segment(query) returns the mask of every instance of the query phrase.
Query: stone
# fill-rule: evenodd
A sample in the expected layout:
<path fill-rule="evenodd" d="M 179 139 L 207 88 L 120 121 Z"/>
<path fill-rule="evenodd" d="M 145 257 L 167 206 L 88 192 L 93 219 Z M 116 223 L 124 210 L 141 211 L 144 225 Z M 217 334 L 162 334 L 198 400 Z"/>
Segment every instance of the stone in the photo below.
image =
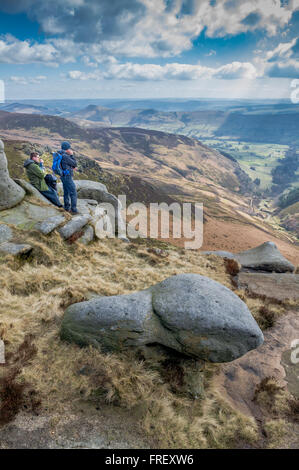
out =
<path fill-rule="evenodd" d="M 77 209 L 80 214 L 85 215 L 87 214 L 92 216 L 94 218 L 96 217 L 96 213 L 98 206 L 98 202 L 94 200 L 84 199 L 78 199 L 77 202 Z"/>
<path fill-rule="evenodd" d="M 13 232 L 12 231 L 9 227 L 4 224 L 1 224 L 0 227 L 0 244 L 7 242 L 11 240 L 13 236 Z"/>
<path fill-rule="evenodd" d="M 235 259 L 235 255 L 232 253 L 225 251 L 203 251 L 199 253 L 203 255 L 213 255 L 218 256 L 224 258 L 231 259 Z"/>
<path fill-rule="evenodd" d="M 240 288 L 247 289 L 252 294 L 259 296 L 266 297 L 280 301 L 284 301 L 290 299 L 299 300 L 299 274 L 283 273 L 266 273 L 240 272 L 237 279 L 239 289 Z"/>
<path fill-rule="evenodd" d="M 88 215 L 80 215 L 73 217 L 68 223 L 58 230 L 63 239 L 67 239 L 71 237 L 73 235 L 78 232 L 90 221 L 91 217 Z"/>
<path fill-rule="evenodd" d="M 13 255 L 28 255 L 33 250 L 32 246 L 31 246 L 27 244 L 17 244 L 8 242 L 0 245 L 0 253 L 8 254 Z"/>
<path fill-rule="evenodd" d="M 30 196 L 34 196 L 35 198 L 48 205 L 52 205 L 52 203 L 46 198 L 32 185 L 28 182 L 24 180 L 20 179 L 14 179 L 15 182 L 25 190 L 26 194 Z"/>
<path fill-rule="evenodd" d="M 107 192 L 108 193 L 107 187 L 102 183 L 88 180 L 74 180 L 76 187 L 78 195 L 81 199 L 93 199 L 98 200 L 98 199 L 90 195 L 93 193 L 98 195 L 97 196 L 103 192 Z M 63 194 L 63 187 L 62 183 L 58 183 L 57 188 L 58 188 L 58 192 L 59 194 Z M 84 194 L 89 194 L 85 196 Z"/>
<path fill-rule="evenodd" d="M 78 239 L 78 242 L 83 243 L 81 244 L 87 245 L 94 240 L 94 234 L 95 236 L 94 229 L 91 225 L 87 225 L 84 229 L 84 232 L 81 238 Z"/>
<path fill-rule="evenodd" d="M 241 264 L 243 268 L 251 269 L 261 271 L 277 272 L 281 273 L 286 272 L 293 272 L 295 268 L 293 264 L 286 259 L 279 251 L 275 243 L 271 242 L 266 242 L 261 245 L 255 248 L 245 251 L 238 253 L 236 256 L 237 261 Z"/>
<path fill-rule="evenodd" d="M 4 150 L 4 145 L 1 139 L 0 142 L 0 211 L 12 208 L 21 202 L 25 196 L 25 191 L 19 186 L 10 178 L 7 165 L 7 159 Z"/>
<path fill-rule="evenodd" d="M 181 346 L 181 352 L 213 362 L 229 362 L 243 355 L 250 350 L 258 347 L 263 341 L 263 335 L 245 303 L 229 289 L 221 284 L 206 277 L 195 274 L 182 274 L 168 278 L 152 288 L 153 296 L 153 310 L 167 329 L 172 331 L 177 341 Z"/>
<path fill-rule="evenodd" d="M 13 225 L 22 230 L 31 230 L 35 228 L 36 223 L 43 221 L 46 221 L 55 216 L 61 215 L 60 211 L 56 209 L 54 205 L 40 206 L 25 200 L 16 206 L 8 210 L 0 211 L 0 222 L 7 224 Z"/>
<path fill-rule="evenodd" d="M 71 305 L 66 311 L 62 322 L 61 335 L 63 339 L 83 345 L 91 344 L 100 345 L 108 350 L 119 350 L 124 347 L 138 347 L 154 344 L 158 344 L 174 350 L 187 356 L 212 362 L 229 362 L 258 347 L 263 341 L 263 335 L 245 303 L 229 289 L 211 279 L 195 274 L 181 274 L 167 279 L 145 290 L 131 294 L 97 298 L 84 302 Z"/>
<path fill-rule="evenodd" d="M 35 225 L 35 229 L 42 233 L 42 234 L 47 235 L 49 234 L 66 221 L 65 217 L 62 215 L 56 215 L 58 216 L 51 217 L 41 222 L 39 222 Z"/>
<path fill-rule="evenodd" d="M 103 201 L 98 201 L 98 197 L 94 197 L 90 195 L 86 196 L 83 196 L 83 194 L 91 194 L 93 193 L 98 196 L 98 192 L 97 191 L 101 192 L 105 192 L 108 193 L 108 191 L 106 185 L 102 183 L 89 180 L 76 180 L 73 182 L 75 182 L 78 194 L 78 196 L 80 192 L 82 198 L 93 199 L 97 200 L 98 202 L 102 202 Z"/>

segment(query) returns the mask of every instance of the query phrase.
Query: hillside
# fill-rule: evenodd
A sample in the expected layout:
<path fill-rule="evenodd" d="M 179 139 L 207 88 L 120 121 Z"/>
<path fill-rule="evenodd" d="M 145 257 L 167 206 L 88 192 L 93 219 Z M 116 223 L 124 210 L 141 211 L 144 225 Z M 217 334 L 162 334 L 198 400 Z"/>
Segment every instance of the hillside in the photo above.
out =
<path fill-rule="evenodd" d="M 183 111 L 165 111 L 154 109 L 113 109 L 95 105 L 90 105 L 83 109 L 70 114 L 68 118 L 84 126 L 115 126 L 140 127 L 196 137 L 200 139 L 215 138 L 242 140 L 248 142 L 255 142 L 279 144 L 294 145 L 298 143 L 297 131 L 299 120 L 298 107 L 294 105 L 258 106 L 237 106 L 227 109 L 206 109 Z"/>
<path fill-rule="evenodd" d="M 29 147 L 36 144 L 41 145 L 45 150 L 58 147 L 62 139 L 70 139 L 79 157 L 85 157 L 84 162 L 92 160 L 99 164 L 100 168 L 125 183 L 118 185 L 118 181 L 111 190 L 116 194 L 126 193 L 130 199 L 130 194 L 134 193 L 134 200 L 154 202 L 157 192 L 159 201 L 177 200 L 181 202 L 203 202 L 205 217 L 204 250 L 223 249 L 230 251 L 240 251 L 257 245 L 268 239 L 276 242 L 285 256 L 295 261 L 299 260 L 297 248 L 294 246 L 292 237 L 280 229 L 273 228 L 271 220 L 265 221 L 266 214 L 260 212 L 252 196 L 252 183 L 236 162 L 188 137 L 141 129 L 123 128 L 83 129 L 67 120 L 54 116 L 42 116 L 0 112 L 0 135 L 6 141 L 21 142 L 27 142 Z M 22 163 L 17 163 L 10 166 L 10 171 L 17 176 L 22 169 Z M 7 153 L 9 162 L 13 162 L 15 153 L 13 149 Z M 26 158 L 26 152 L 20 151 L 21 160 Z M 173 242 L 180 244 L 181 240 Z"/>

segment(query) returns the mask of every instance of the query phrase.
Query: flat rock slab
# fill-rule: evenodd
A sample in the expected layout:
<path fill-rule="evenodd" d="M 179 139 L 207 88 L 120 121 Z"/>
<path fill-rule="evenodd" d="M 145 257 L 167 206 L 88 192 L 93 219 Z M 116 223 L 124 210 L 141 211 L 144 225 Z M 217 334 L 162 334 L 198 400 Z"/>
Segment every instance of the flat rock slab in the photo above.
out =
<path fill-rule="evenodd" d="M 7 226 L 5 224 L 1 224 L 0 227 L 0 244 L 10 241 L 13 237 L 13 233 L 11 229 Z"/>
<path fill-rule="evenodd" d="M 261 245 L 255 248 L 245 251 L 238 253 L 236 256 L 237 261 L 242 265 L 242 268 L 246 268 L 255 270 L 273 272 L 277 272 L 281 273 L 286 272 L 293 272 L 295 268 L 293 264 L 286 259 L 279 251 L 276 246 L 273 242 L 266 242 Z"/>
<path fill-rule="evenodd" d="M 277 273 L 254 273 L 240 272 L 238 275 L 238 284 L 240 288 L 248 289 L 250 293 L 276 299 L 276 300 L 283 301 L 289 299 L 299 300 L 299 274 L 295 274 L 285 273 L 281 274 Z"/>
<path fill-rule="evenodd" d="M 154 343 L 162 345 L 188 356 L 212 362 L 225 362 L 232 361 L 263 343 L 263 335 L 245 303 L 229 289 L 213 280 L 197 274 L 181 274 L 167 279 L 143 291 L 130 294 L 107 297 L 100 297 L 72 305 L 66 310 L 62 324 L 61 338 L 82 345 L 99 344 L 108 350 L 118 350 L 124 347 L 139 347 Z"/>
<path fill-rule="evenodd" d="M 82 229 L 91 219 L 92 218 L 88 215 L 77 215 L 79 216 L 74 216 L 71 221 L 70 221 L 65 225 L 61 228 L 60 227 L 59 232 L 62 237 L 62 238 L 67 239 Z"/>
<path fill-rule="evenodd" d="M 299 391 L 298 374 L 296 382 L 293 382 L 293 376 L 295 373 L 299 374 L 299 363 L 295 364 L 291 363 L 291 353 L 295 350 L 291 346 L 294 341 L 299 338 L 299 320 L 298 313 L 291 311 L 278 319 L 274 327 L 267 329 L 265 333 L 265 340 L 263 345 L 256 350 L 250 352 L 245 356 L 237 360 L 233 363 L 224 365 L 219 373 L 214 379 L 213 385 L 222 397 L 241 412 L 262 420 L 261 412 L 257 403 L 253 401 L 255 390 L 262 380 L 268 377 L 275 377 L 281 387 L 287 386 L 294 396 L 299 396 Z"/>
<path fill-rule="evenodd" d="M 11 243 L 7 242 L 0 245 L 0 252 L 5 254 L 18 255 L 23 255 L 28 254 L 33 250 L 32 246 L 31 246 L 27 244 L 19 244 Z"/>
<path fill-rule="evenodd" d="M 39 222 L 35 225 L 35 229 L 42 233 L 42 234 L 47 235 L 49 234 L 67 220 L 65 218 L 63 215 L 57 216 L 51 217 L 48 219 L 41 222 Z"/>
<path fill-rule="evenodd" d="M 24 200 L 17 206 L 8 210 L 0 211 L 0 222 L 1 222 L 13 225 L 20 229 L 27 230 L 35 229 L 34 228 L 37 222 L 48 220 L 49 218 L 62 214 L 52 205 L 48 205 L 47 207 L 43 207 L 36 205 Z"/>

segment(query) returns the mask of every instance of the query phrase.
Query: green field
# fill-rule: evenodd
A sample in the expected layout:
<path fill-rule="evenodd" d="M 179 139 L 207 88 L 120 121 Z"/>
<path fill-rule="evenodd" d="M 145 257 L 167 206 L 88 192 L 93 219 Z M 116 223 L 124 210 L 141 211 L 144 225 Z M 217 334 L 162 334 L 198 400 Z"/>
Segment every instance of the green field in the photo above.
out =
<path fill-rule="evenodd" d="M 278 159 L 283 158 L 288 147 L 287 145 L 254 143 L 250 142 L 226 140 L 214 139 L 201 139 L 202 143 L 208 146 L 228 153 L 238 161 L 242 169 L 249 175 L 252 180 L 259 178 L 261 182 L 260 189 L 266 189 L 271 187 L 272 183 L 272 178 L 271 173 L 272 169 L 276 167 Z M 294 183 L 293 187 L 299 184 Z"/>

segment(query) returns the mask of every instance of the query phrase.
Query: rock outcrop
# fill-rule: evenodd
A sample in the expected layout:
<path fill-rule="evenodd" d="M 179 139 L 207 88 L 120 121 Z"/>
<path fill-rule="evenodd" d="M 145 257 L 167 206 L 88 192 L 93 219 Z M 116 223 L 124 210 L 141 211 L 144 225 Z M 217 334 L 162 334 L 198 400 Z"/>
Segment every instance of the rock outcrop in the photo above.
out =
<path fill-rule="evenodd" d="M 34 196 L 35 198 L 48 205 L 52 205 L 52 204 L 49 200 L 42 195 L 37 189 L 28 182 L 22 179 L 15 179 L 14 181 L 20 186 L 24 189 L 25 193 L 30 196 Z M 53 205 L 55 208 L 56 206 Z"/>
<path fill-rule="evenodd" d="M 75 233 L 79 232 L 82 228 L 86 226 L 87 224 L 91 219 L 92 218 L 88 215 L 80 215 L 73 217 L 70 221 L 61 228 L 60 227 L 59 232 L 63 239 L 67 239 L 74 235 Z"/>
<path fill-rule="evenodd" d="M 262 271 L 275 272 L 281 273 L 288 272 L 293 272 L 295 268 L 293 264 L 288 261 L 280 252 L 274 242 L 266 242 L 261 245 L 255 248 L 245 251 L 238 253 L 236 256 L 237 261 L 242 265 L 242 268 L 244 268 Z"/>
<path fill-rule="evenodd" d="M 226 251 L 203 251 L 202 255 L 215 255 L 223 258 L 234 259 L 240 263 L 242 268 L 258 271 L 276 272 L 278 273 L 293 272 L 295 269 L 294 265 L 285 258 L 280 252 L 275 244 L 275 243 L 268 241 L 255 248 L 234 254 Z"/>
<path fill-rule="evenodd" d="M 107 188 L 103 183 L 86 180 L 75 180 L 78 197 L 78 211 L 82 214 L 90 214 L 92 217 L 92 224 L 95 229 L 95 235 L 99 238 L 105 237 L 103 226 L 110 227 L 110 232 L 117 233 L 120 239 L 125 241 L 129 241 L 126 237 L 126 225 L 121 213 L 122 205 L 116 196 L 108 192 Z M 58 190 L 59 194 L 62 194 L 63 188 L 61 182 L 58 185 Z M 104 217 L 105 220 L 101 220 L 98 225 L 98 221 Z M 109 210 L 112 205 L 113 211 Z"/>
<path fill-rule="evenodd" d="M 11 208 L 15 206 L 22 201 L 25 195 L 25 191 L 12 180 L 9 175 L 7 164 L 7 159 L 4 150 L 4 145 L 1 139 L 0 141 L 0 211 Z"/>
<path fill-rule="evenodd" d="M 75 342 L 81 345 L 98 344 L 108 350 L 117 350 L 123 347 L 139 347 L 155 343 L 165 346 L 185 355 L 213 362 L 226 362 L 231 361 L 258 347 L 263 341 L 263 335 L 247 307 L 232 291 L 215 281 L 196 274 L 181 274 L 167 279 L 145 290 L 131 294 L 97 298 L 72 305 L 66 310 L 61 329 L 61 337 L 66 340 Z"/>

